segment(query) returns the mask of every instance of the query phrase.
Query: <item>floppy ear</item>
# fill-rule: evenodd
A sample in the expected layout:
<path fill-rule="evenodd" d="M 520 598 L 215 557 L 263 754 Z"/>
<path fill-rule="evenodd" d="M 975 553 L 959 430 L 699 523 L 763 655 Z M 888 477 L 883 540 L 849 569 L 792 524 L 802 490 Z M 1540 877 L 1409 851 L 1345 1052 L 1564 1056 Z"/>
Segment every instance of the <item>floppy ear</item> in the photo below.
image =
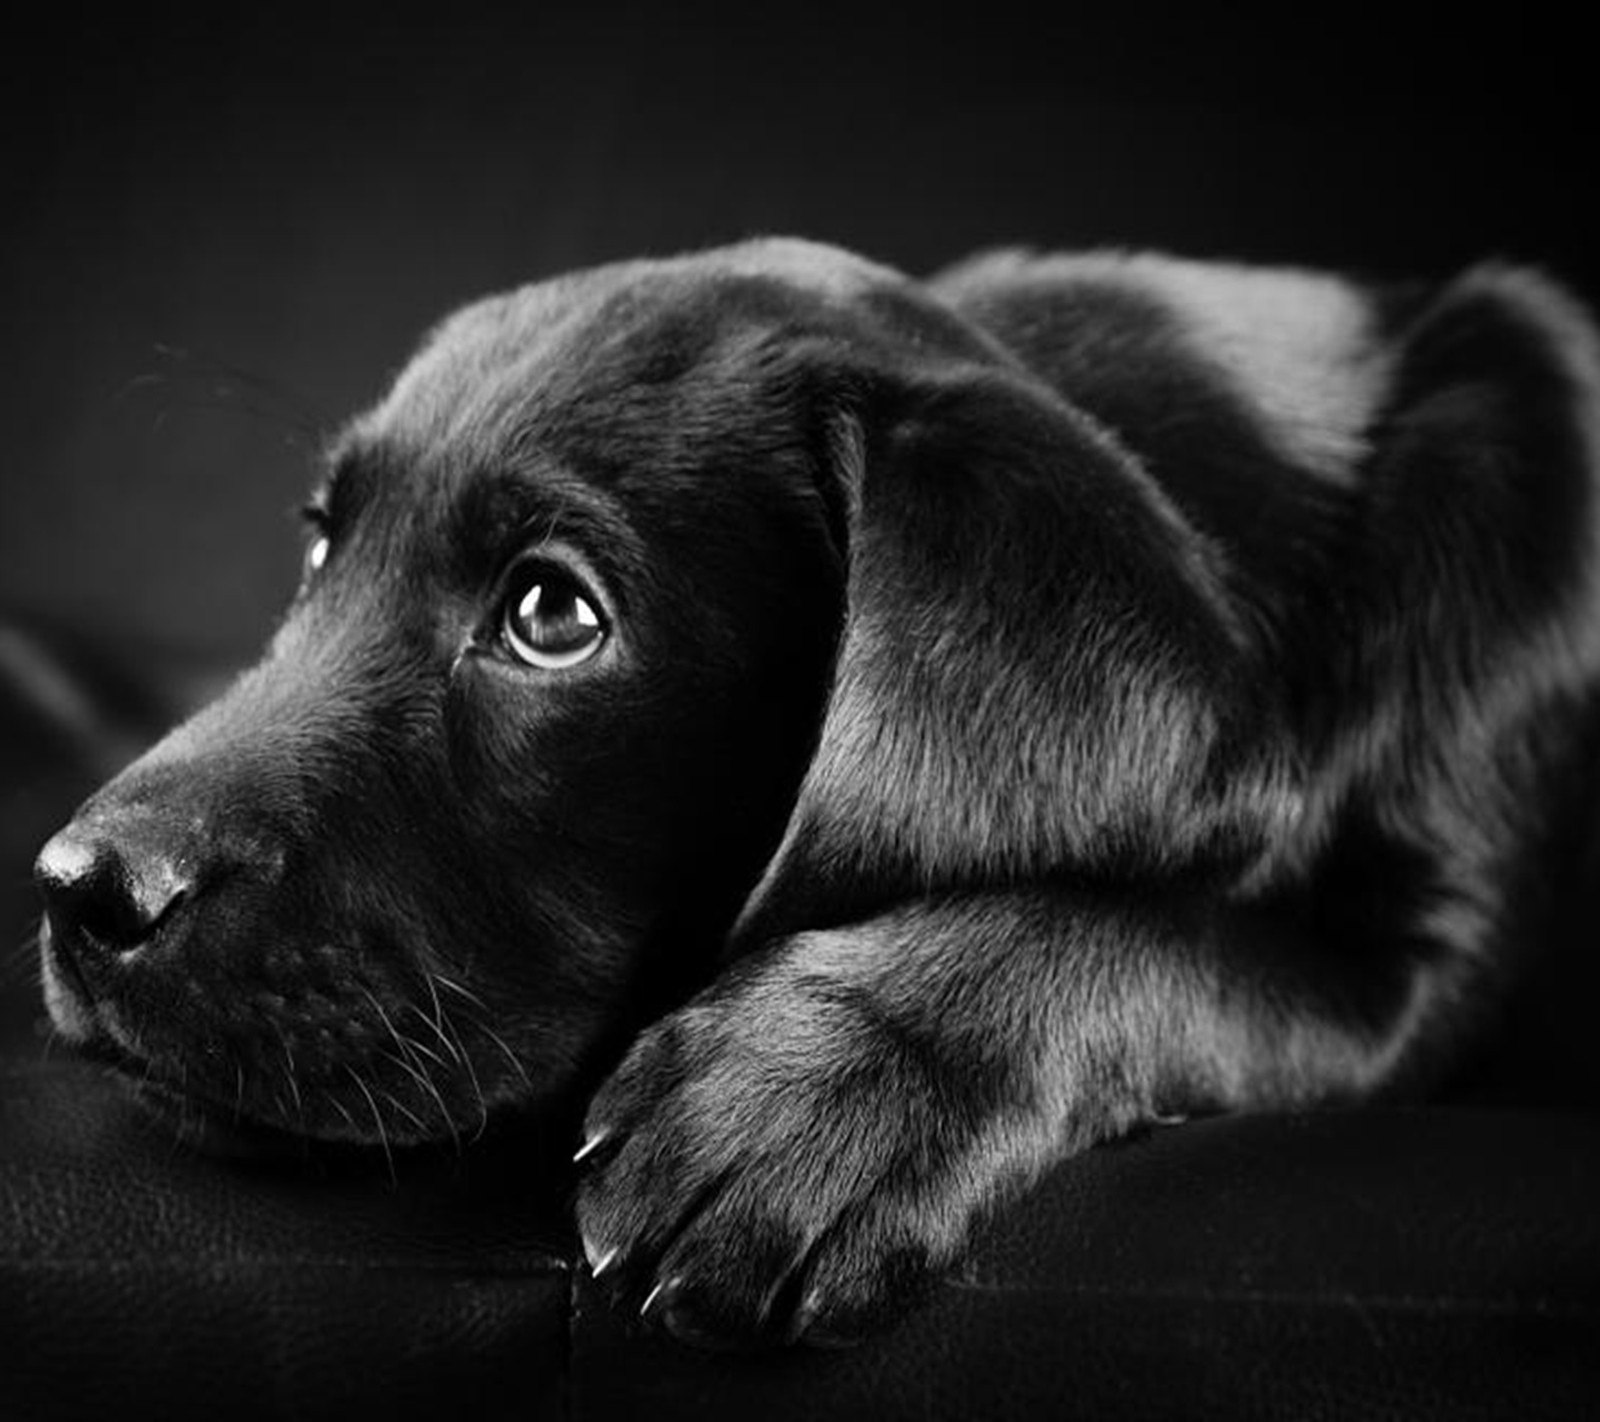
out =
<path fill-rule="evenodd" d="M 887 903 L 955 888 L 1076 875 L 1098 880 L 1132 871 L 1173 875 L 1211 868 L 1239 871 L 1294 808 L 1282 764 L 1260 751 L 1274 708 L 1256 703 L 1245 636 L 1229 609 L 1217 556 L 1114 437 L 999 354 L 933 362 L 926 358 L 848 371 L 831 438 L 835 504 L 848 531 L 847 613 L 818 742 L 781 842 L 733 930 L 733 954 L 780 934 L 850 921 Z"/>

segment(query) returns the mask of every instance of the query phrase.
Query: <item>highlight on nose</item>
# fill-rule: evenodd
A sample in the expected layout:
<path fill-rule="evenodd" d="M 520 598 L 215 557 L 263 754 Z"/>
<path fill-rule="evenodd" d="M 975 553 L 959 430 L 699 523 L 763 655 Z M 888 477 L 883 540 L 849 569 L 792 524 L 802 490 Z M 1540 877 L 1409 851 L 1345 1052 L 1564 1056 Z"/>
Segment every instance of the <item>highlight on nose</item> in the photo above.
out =
<path fill-rule="evenodd" d="M 34 876 L 55 929 L 84 934 L 109 949 L 126 952 L 141 946 L 192 887 L 188 878 L 170 855 L 103 831 L 74 824 L 59 832 L 44 846 L 35 863 Z"/>

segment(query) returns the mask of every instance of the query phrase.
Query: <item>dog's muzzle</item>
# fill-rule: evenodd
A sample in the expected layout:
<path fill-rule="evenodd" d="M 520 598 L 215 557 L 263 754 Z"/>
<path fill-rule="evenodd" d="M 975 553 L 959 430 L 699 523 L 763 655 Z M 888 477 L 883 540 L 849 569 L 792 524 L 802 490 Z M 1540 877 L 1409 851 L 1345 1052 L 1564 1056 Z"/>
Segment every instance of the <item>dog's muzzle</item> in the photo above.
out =
<path fill-rule="evenodd" d="M 135 773 L 104 789 L 43 847 L 34 865 L 34 879 L 45 906 L 41 946 L 47 1003 L 57 1028 L 73 1040 L 117 1034 L 116 1020 L 124 1013 L 175 1005 L 174 988 L 183 969 L 189 930 L 216 885 L 244 866 L 228 849 L 202 791 L 170 777 Z M 256 865 L 258 879 L 267 866 Z"/>

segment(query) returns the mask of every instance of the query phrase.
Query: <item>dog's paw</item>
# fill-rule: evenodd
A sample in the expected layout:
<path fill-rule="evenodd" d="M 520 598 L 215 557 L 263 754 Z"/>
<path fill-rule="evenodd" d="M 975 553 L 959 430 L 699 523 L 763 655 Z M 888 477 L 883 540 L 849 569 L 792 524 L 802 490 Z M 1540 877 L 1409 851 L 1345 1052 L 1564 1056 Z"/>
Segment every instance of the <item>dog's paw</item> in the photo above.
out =
<path fill-rule="evenodd" d="M 848 1343 L 898 1314 L 961 1246 L 973 1214 L 991 1198 L 1007 1161 L 994 1129 L 1002 1065 L 951 1045 L 917 1024 L 894 1021 L 861 990 L 771 964 L 720 985 L 646 1032 L 590 1106 L 577 1215 L 589 1266 L 649 1320 L 684 1340 L 710 1347 L 793 1341 Z"/>

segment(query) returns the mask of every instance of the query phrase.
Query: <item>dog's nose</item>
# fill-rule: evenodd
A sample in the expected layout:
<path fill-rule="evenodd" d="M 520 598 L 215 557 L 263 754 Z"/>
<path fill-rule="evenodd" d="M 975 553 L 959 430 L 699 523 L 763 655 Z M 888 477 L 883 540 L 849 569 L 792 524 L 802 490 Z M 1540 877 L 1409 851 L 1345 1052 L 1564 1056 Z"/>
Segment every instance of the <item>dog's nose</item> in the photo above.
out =
<path fill-rule="evenodd" d="M 76 822 L 57 834 L 42 848 L 33 872 L 55 928 L 80 931 L 110 950 L 127 953 L 149 939 L 158 925 L 193 888 L 191 880 L 169 853 Z"/>

